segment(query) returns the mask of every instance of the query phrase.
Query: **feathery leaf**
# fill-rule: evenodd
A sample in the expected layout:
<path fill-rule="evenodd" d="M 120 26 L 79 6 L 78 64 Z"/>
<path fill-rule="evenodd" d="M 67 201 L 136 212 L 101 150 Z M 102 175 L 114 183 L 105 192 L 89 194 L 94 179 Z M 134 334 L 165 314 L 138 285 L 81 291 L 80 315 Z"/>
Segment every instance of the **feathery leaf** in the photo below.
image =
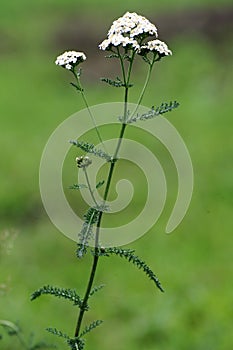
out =
<path fill-rule="evenodd" d="M 84 184 L 74 184 L 68 187 L 70 188 L 68 189 L 79 190 L 84 188 L 88 188 L 88 186 Z"/>
<path fill-rule="evenodd" d="M 100 158 L 102 158 L 109 162 L 110 161 L 112 161 L 112 156 L 109 155 L 105 152 L 100 149 L 95 148 L 94 144 L 91 144 L 87 142 L 71 140 L 70 143 L 81 149 L 86 152 L 94 155 Z"/>
<path fill-rule="evenodd" d="M 105 182 L 104 180 L 101 181 L 96 184 L 96 189 L 100 188 Z"/>
<path fill-rule="evenodd" d="M 45 329 L 50 333 L 59 337 L 61 337 L 68 340 L 71 338 L 66 334 L 61 331 L 56 329 L 57 328 L 52 328 L 50 327 Z"/>
<path fill-rule="evenodd" d="M 143 121 L 154 118 L 155 117 L 171 111 L 176 108 L 178 108 L 180 104 L 176 101 L 170 101 L 170 103 L 163 103 L 159 106 L 155 108 L 154 105 L 147 113 L 141 114 L 137 113 L 136 116 L 133 116 L 127 119 L 127 122 L 128 124 L 133 123 L 139 121 L 137 120 Z"/>
<path fill-rule="evenodd" d="M 93 287 L 89 294 L 89 297 L 92 296 L 97 292 L 102 289 L 102 288 L 106 285 L 102 284 L 101 285 Z"/>
<path fill-rule="evenodd" d="M 87 326 L 85 328 L 81 334 L 80 333 L 80 337 L 82 337 L 88 333 L 93 330 L 97 327 L 103 323 L 103 321 L 101 320 L 98 320 L 94 321 Z"/>
<path fill-rule="evenodd" d="M 43 294 L 49 294 L 55 296 L 59 298 L 63 298 L 72 301 L 74 305 L 76 305 L 79 307 L 83 306 L 82 305 L 82 300 L 76 292 L 75 290 L 68 289 L 55 287 L 48 285 L 41 288 L 34 292 L 31 296 L 31 300 L 34 300 Z"/>
<path fill-rule="evenodd" d="M 164 291 L 159 280 L 154 273 L 144 261 L 140 259 L 137 255 L 134 254 L 134 250 L 128 249 L 124 249 L 113 247 L 115 248 L 105 248 L 105 256 L 114 255 L 116 255 L 126 259 L 128 261 L 133 263 L 138 269 L 142 269 L 148 277 L 148 278 L 152 280 L 161 291 L 164 292 Z"/>

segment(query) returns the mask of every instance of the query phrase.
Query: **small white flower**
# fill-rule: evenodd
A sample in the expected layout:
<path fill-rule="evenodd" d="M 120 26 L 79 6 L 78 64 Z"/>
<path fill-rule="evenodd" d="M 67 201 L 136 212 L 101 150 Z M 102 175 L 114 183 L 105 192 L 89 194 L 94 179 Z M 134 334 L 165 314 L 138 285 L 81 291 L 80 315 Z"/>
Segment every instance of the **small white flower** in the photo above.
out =
<path fill-rule="evenodd" d="M 142 45 L 138 51 L 139 54 L 143 55 L 144 53 L 153 52 L 157 52 L 161 57 L 164 56 L 172 55 L 172 52 L 168 47 L 166 43 L 157 39 L 148 42 L 144 45 Z"/>
<path fill-rule="evenodd" d="M 114 21 L 108 33 L 108 37 L 109 36 L 113 34 L 129 34 L 130 37 L 134 38 L 135 36 L 139 36 L 143 34 L 152 35 L 156 36 L 157 38 L 157 29 L 149 20 L 142 16 L 134 12 L 135 13 L 126 12 L 123 16 Z"/>
<path fill-rule="evenodd" d="M 120 34 L 111 34 L 108 39 L 105 39 L 99 46 L 100 49 L 103 50 L 110 50 L 112 46 L 113 46 L 117 47 L 121 45 L 124 47 L 128 46 L 134 49 L 139 49 L 140 46 L 136 40 Z"/>
<path fill-rule="evenodd" d="M 122 45 L 124 47 L 128 46 L 130 48 L 137 50 L 139 49 L 139 45 L 136 39 L 141 39 L 145 38 L 149 36 L 153 36 L 157 37 L 157 28 L 148 20 L 146 18 L 135 13 L 126 12 L 123 16 L 114 21 L 108 32 L 108 37 L 98 46 L 102 50 L 110 50 L 114 46 L 118 46 Z"/>
<path fill-rule="evenodd" d="M 84 53 L 82 52 L 71 51 L 67 51 L 65 52 L 56 58 L 55 64 L 63 67 L 69 70 L 76 66 L 80 63 L 86 60 L 86 57 Z"/>

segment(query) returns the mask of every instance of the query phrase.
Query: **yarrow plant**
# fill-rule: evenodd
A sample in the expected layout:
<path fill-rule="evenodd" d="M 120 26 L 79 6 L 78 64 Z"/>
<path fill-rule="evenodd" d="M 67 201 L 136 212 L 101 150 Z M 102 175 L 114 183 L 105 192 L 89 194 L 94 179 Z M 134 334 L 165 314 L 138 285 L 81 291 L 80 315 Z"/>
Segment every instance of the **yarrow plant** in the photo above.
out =
<path fill-rule="evenodd" d="M 75 184 L 69 187 L 75 190 L 86 189 L 90 194 L 93 204 L 89 208 L 84 216 L 82 229 L 78 236 L 76 258 L 81 259 L 88 253 L 92 255 L 92 263 L 91 270 L 84 296 L 80 296 L 76 290 L 57 287 L 46 285 L 34 292 L 31 297 L 32 301 L 45 293 L 70 301 L 79 310 L 74 335 L 68 335 L 55 328 L 47 328 L 48 331 L 64 339 L 71 350 L 82 350 L 85 346 L 85 335 L 101 324 L 101 320 L 94 321 L 88 325 L 83 326 L 84 316 L 89 309 L 89 299 L 104 286 L 93 286 L 99 260 L 108 258 L 113 255 L 120 257 L 131 263 L 144 272 L 160 291 L 164 291 L 160 281 L 150 267 L 141 258 L 136 255 L 134 250 L 117 247 L 102 247 L 100 236 L 103 215 L 109 210 L 107 203 L 112 182 L 113 175 L 118 159 L 119 151 L 123 142 L 126 128 L 139 120 L 147 120 L 163 114 L 177 108 L 179 104 L 175 101 L 164 103 L 157 107 L 153 107 L 145 114 L 140 114 L 137 109 L 142 100 L 150 78 L 154 64 L 167 56 L 171 56 L 172 52 L 165 43 L 159 40 L 157 27 L 144 17 L 135 13 L 127 12 L 121 17 L 114 21 L 108 32 L 107 37 L 99 45 L 99 49 L 108 52 L 107 58 L 116 59 L 120 64 L 122 75 L 114 80 L 107 78 L 101 78 L 102 81 L 113 87 L 122 88 L 124 92 L 124 108 L 123 115 L 118 119 L 121 123 L 121 129 L 114 153 L 108 154 L 99 130 L 88 104 L 81 82 L 81 73 L 80 64 L 86 60 L 86 56 L 83 52 L 67 51 L 56 58 L 55 63 L 71 72 L 75 80 L 71 84 L 81 95 L 95 128 L 99 141 L 103 148 L 97 148 L 94 144 L 77 140 L 70 140 L 71 144 L 83 151 L 83 155 L 74 159 L 79 170 L 84 172 L 85 184 Z M 129 89 L 133 86 L 131 79 L 134 63 L 137 57 L 142 58 L 144 63 L 148 65 L 148 72 L 134 111 L 130 113 L 128 109 L 129 97 Z M 105 160 L 108 165 L 108 170 L 105 179 L 96 184 L 93 190 L 88 174 L 88 169 L 92 165 L 92 157 L 99 157 Z M 101 203 L 96 199 L 94 191 L 104 185 L 103 197 Z M 94 240 L 94 247 L 90 246 L 90 239 Z"/>

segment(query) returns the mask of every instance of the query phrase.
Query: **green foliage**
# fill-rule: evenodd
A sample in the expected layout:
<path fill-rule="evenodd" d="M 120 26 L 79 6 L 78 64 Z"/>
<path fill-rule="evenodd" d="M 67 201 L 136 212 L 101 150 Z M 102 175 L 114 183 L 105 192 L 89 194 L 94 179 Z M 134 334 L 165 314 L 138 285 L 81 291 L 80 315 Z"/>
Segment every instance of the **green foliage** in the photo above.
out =
<path fill-rule="evenodd" d="M 72 82 L 70 84 L 79 92 L 83 92 L 84 90 L 76 84 Z"/>
<path fill-rule="evenodd" d="M 130 249 L 125 249 L 113 247 L 114 248 L 110 248 L 100 249 L 100 255 L 108 256 L 111 255 L 116 255 L 120 257 L 124 258 L 128 261 L 133 263 L 138 269 L 142 269 L 148 277 L 148 278 L 154 282 L 156 286 L 160 289 L 160 291 L 164 292 L 164 289 L 163 289 L 159 280 L 154 273 L 147 264 L 136 255 L 134 254 L 134 250 Z"/>
<path fill-rule="evenodd" d="M 96 189 L 100 188 L 105 182 L 104 180 L 101 181 L 96 184 Z"/>
<path fill-rule="evenodd" d="M 82 300 L 75 290 L 62 288 L 50 286 L 51 285 L 48 285 L 41 288 L 34 292 L 31 296 L 31 300 L 34 300 L 40 296 L 44 294 L 49 294 L 59 298 L 63 298 L 69 300 L 73 302 L 73 305 L 78 305 L 76 306 L 81 307 L 82 303 Z"/>
<path fill-rule="evenodd" d="M 100 78 L 101 81 L 106 83 L 110 85 L 110 86 L 119 87 L 124 87 L 125 85 L 123 81 L 118 77 L 114 80 L 107 78 Z"/>
<path fill-rule="evenodd" d="M 105 58 L 111 58 L 109 59 L 114 58 L 119 58 L 119 55 L 115 53 L 114 54 L 110 54 L 105 56 Z"/>
<path fill-rule="evenodd" d="M 61 331 L 56 329 L 57 328 L 52 328 L 50 327 L 45 329 L 50 333 L 59 337 L 61 337 L 68 340 L 69 339 L 71 338 L 66 334 Z"/>
<path fill-rule="evenodd" d="M 89 296 L 92 296 L 97 292 L 102 289 L 102 288 L 106 285 L 102 284 L 101 285 L 93 287 L 89 294 Z"/>
<path fill-rule="evenodd" d="M 121 87 L 126 87 L 126 84 L 118 77 L 114 80 L 112 80 L 108 78 L 102 78 L 100 79 L 101 81 L 106 83 L 110 85 L 111 86 L 118 87 L 116 88 Z M 127 87 L 129 88 L 133 86 L 133 84 L 128 84 Z"/>
<path fill-rule="evenodd" d="M 88 188 L 88 186 L 84 184 L 74 184 L 68 187 L 70 188 L 68 189 L 79 190 L 84 188 Z"/>
<path fill-rule="evenodd" d="M 108 162 L 112 160 L 112 157 L 105 152 L 100 149 L 96 149 L 94 145 L 87 142 L 80 141 L 76 140 L 78 141 L 71 140 L 70 143 L 81 149 L 86 152 L 94 155 L 100 158 L 106 159 Z"/>
<path fill-rule="evenodd" d="M 141 114 L 137 113 L 136 116 L 133 116 L 127 119 L 127 122 L 128 124 L 137 122 L 138 120 L 143 121 L 154 118 L 155 117 L 159 115 L 161 115 L 171 111 L 176 108 L 178 108 L 180 104 L 176 101 L 170 101 L 170 103 L 161 103 L 161 105 L 155 108 L 154 106 L 146 113 L 139 115 Z M 122 120 L 122 118 L 118 118 L 120 119 L 121 122 Z"/>
<path fill-rule="evenodd" d="M 72 338 L 74 339 L 70 338 L 71 339 L 67 340 L 68 345 L 70 346 L 71 350 L 83 350 L 84 348 L 85 343 L 83 339 L 79 337 L 77 338 Z"/>
<path fill-rule="evenodd" d="M 87 326 L 85 328 L 80 335 L 80 337 L 82 337 L 93 330 L 97 327 L 103 323 L 103 321 L 101 320 L 96 320 L 94 321 Z"/>
<path fill-rule="evenodd" d="M 98 208 L 94 207 L 90 207 L 87 212 L 84 216 L 84 222 L 80 233 L 79 234 L 79 243 L 77 244 L 78 248 L 76 253 L 78 258 L 82 258 L 86 253 L 87 251 L 86 247 L 88 246 L 88 242 L 89 240 L 93 235 L 93 226 L 98 220 L 100 211 Z"/>
<path fill-rule="evenodd" d="M 54 335 L 62 338 L 66 340 L 66 342 L 71 349 L 72 350 L 83 350 L 85 345 L 84 341 L 81 337 L 77 337 L 73 338 L 69 337 L 66 333 L 64 333 L 61 331 L 55 328 L 46 328 L 46 330 L 50 333 Z"/>

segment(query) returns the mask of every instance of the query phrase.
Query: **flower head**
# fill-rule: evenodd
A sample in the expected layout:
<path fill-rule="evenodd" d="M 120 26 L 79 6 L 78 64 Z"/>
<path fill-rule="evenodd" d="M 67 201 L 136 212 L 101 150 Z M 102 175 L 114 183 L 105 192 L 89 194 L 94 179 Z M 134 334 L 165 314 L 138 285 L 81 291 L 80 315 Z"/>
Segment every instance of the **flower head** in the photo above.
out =
<path fill-rule="evenodd" d="M 140 47 L 138 42 L 139 38 L 141 40 L 146 37 L 151 36 L 157 36 L 157 28 L 148 20 L 146 18 L 134 13 L 127 12 L 121 17 L 114 21 L 108 32 L 107 38 L 98 46 L 102 50 L 110 50 L 114 46 L 116 47 L 121 46 L 126 48 L 130 48 L 137 51 Z"/>
<path fill-rule="evenodd" d="M 109 38 L 104 40 L 99 46 L 100 49 L 103 50 L 109 50 L 114 46 L 116 47 L 121 45 L 123 47 L 131 48 L 135 49 L 135 50 L 140 48 L 139 44 L 138 44 L 137 40 L 127 37 L 122 36 L 124 35 L 118 34 L 112 34 Z"/>
<path fill-rule="evenodd" d="M 76 66 L 80 63 L 86 60 L 86 57 L 84 53 L 82 52 L 71 51 L 67 51 L 65 52 L 56 58 L 55 64 L 63 67 L 69 70 L 70 70 Z"/>
<path fill-rule="evenodd" d="M 148 20 L 144 17 L 134 12 L 135 13 L 126 12 L 123 16 L 114 21 L 108 33 L 108 36 L 117 34 L 128 35 L 129 35 L 130 38 L 134 38 L 143 34 L 152 35 L 157 37 L 157 28 Z"/>
<path fill-rule="evenodd" d="M 172 52 L 168 47 L 166 43 L 157 39 L 148 42 L 144 45 L 142 45 L 138 51 L 139 54 L 142 55 L 147 54 L 145 53 L 152 52 L 156 53 L 161 57 L 171 55 L 172 55 Z"/>

